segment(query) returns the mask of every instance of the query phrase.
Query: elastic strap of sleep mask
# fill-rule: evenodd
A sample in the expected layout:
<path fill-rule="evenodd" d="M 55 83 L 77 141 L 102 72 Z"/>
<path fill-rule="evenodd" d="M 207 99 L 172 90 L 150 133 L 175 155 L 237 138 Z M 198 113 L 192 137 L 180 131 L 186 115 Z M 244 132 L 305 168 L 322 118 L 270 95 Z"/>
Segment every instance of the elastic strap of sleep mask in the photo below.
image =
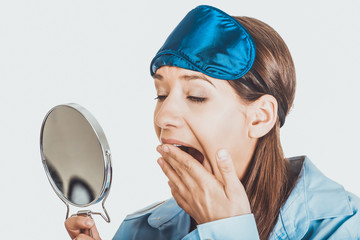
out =
<path fill-rule="evenodd" d="M 280 126 L 280 128 L 284 125 L 286 116 L 286 114 L 283 109 L 287 109 L 288 105 L 286 101 L 283 101 L 285 105 L 284 107 L 280 105 L 282 104 L 276 98 L 278 105 L 278 114 Z M 271 90 L 268 87 L 266 83 L 257 71 L 253 69 L 250 70 L 250 71 L 253 75 L 260 83 L 265 89 L 265 92 L 275 97 Z M 254 91 L 259 91 L 257 87 L 251 82 L 250 81 L 246 81 L 244 78 L 240 78 L 241 83 L 245 85 Z"/>

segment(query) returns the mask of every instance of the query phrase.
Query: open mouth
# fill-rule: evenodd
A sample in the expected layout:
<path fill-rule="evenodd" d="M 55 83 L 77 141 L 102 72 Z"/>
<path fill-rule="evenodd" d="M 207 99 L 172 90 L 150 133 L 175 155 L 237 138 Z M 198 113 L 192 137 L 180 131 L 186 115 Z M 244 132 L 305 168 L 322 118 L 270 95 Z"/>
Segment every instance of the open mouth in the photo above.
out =
<path fill-rule="evenodd" d="M 179 145 L 175 145 L 183 151 L 189 154 L 190 155 L 202 164 L 204 160 L 204 157 L 202 153 L 196 149 L 195 148 Z"/>

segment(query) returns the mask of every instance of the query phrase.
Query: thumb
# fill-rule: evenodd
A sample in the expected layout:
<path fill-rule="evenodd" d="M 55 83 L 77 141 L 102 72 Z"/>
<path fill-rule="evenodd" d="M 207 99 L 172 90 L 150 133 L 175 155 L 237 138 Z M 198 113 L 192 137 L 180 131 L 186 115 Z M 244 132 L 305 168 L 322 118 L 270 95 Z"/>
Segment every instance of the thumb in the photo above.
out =
<path fill-rule="evenodd" d="M 87 217 L 81 216 L 73 216 L 67 219 L 66 218 L 65 225 L 66 229 L 68 232 L 71 238 L 73 238 L 80 234 L 83 230 L 89 229 L 94 226 L 94 222 L 93 219 Z"/>
<path fill-rule="evenodd" d="M 225 191 L 229 199 L 231 195 L 232 195 L 236 194 L 239 190 L 239 188 L 241 185 L 240 181 L 238 177 L 231 157 L 229 153 L 224 149 L 220 149 L 217 153 L 217 164 L 223 179 Z"/>

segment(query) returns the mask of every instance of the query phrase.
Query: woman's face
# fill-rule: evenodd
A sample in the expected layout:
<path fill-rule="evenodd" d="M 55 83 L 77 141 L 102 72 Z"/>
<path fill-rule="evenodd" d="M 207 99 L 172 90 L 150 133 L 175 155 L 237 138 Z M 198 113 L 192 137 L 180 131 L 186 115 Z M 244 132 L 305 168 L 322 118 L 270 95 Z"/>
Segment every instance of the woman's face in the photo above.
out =
<path fill-rule="evenodd" d="M 245 170 L 251 158 L 256 142 L 257 141 L 249 137 L 248 130 L 248 112 L 250 105 L 246 104 L 236 93 L 234 89 L 224 80 L 212 78 L 199 72 L 184 69 L 176 67 L 164 66 L 159 68 L 154 76 L 155 85 L 158 97 L 158 101 L 154 113 L 154 122 L 156 134 L 162 143 L 183 145 L 192 148 L 182 148 L 200 162 L 210 172 L 215 175 L 218 179 L 222 179 L 216 163 L 216 152 L 221 148 L 226 149 L 230 154 L 232 158 L 239 178 L 243 176 Z"/>

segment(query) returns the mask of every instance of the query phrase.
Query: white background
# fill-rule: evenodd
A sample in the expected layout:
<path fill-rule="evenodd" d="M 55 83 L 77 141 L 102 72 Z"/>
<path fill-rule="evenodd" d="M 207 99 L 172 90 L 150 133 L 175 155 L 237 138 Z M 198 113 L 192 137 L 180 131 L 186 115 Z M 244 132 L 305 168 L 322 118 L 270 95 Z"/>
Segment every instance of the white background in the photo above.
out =
<path fill-rule="evenodd" d="M 359 139 L 360 129 L 359 97 L 360 81 L 358 72 L 360 67 L 360 2 L 356 0 L 332 1 L 240 1 L 168 1 L 60 0 L 0 0 L 0 127 L 1 131 L 0 146 L 0 239 L 68 239 L 63 225 L 66 208 L 50 187 L 41 162 L 39 148 L 39 136 L 42 120 L 49 109 L 61 103 L 76 102 L 84 106 L 95 115 L 106 133 L 113 155 L 113 183 L 107 206 L 113 221 L 107 225 L 102 219 L 95 217 L 103 239 L 111 239 L 125 215 L 156 201 L 167 199 L 170 195 L 165 178 L 156 163 L 158 155 L 155 150 L 158 142 L 153 129 L 152 116 L 156 95 L 149 72 L 149 63 L 168 35 L 189 10 L 201 4 L 213 5 L 233 15 L 251 16 L 264 21 L 276 29 L 287 43 L 295 62 L 297 73 L 297 91 L 294 107 L 281 131 L 283 148 L 287 156 L 306 155 L 328 176 L 344 185 L 346 189 L 360 196 L 359 155 L 360 143 Z"/>

